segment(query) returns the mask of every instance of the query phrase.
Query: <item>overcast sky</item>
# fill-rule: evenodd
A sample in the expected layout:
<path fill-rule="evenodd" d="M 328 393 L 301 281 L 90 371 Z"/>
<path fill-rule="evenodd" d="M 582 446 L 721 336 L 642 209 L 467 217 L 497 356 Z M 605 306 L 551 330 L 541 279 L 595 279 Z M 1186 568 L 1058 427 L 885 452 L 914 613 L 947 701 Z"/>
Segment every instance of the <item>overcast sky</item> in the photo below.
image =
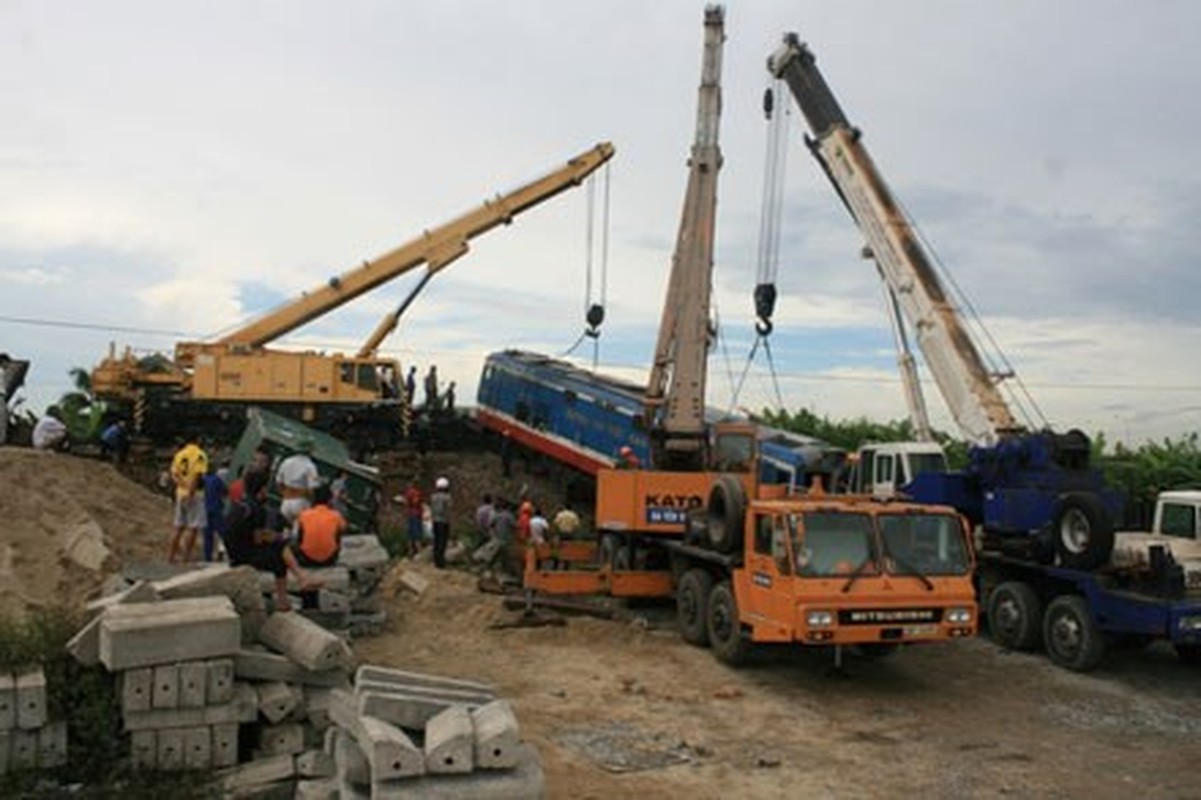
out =
<path fill-rule="evenodd" d="M 26 400 L 38 412 L 67 388 L 69 367 L 95 365 L 112 341 L 148 352 L 227 329 L 554 167 L 600 141 L 613 141 L 605 321 L 597 352 L 602 370 L 641 379 L 651 354 L 686 181 L 700 69 L 702 2 L 252 2 L 75 2 L 0 0 L 0 349 L 33 360 Z M 1201 429 L 1200 245 L 1193 231 L 1201 209 L 1200 5 L 1181 1 L 1039 0 L 815 3 L 758 1 L 727 3 L 715 296 L 723 335 L 711 366 L 710 402 L 725 407 L 753 339 L 752 302 L 766 135 L 761 106 L 767 56 L 787 30 L 799 32 L 889 183 L 1056 428 L 1101 430 L 1132 443 Z M 802 118 L 792 116 L 773 350 L 785 406 L 843 417 L 901 418 L 906 413 L 875 268 L 859 257 L 860 235 L 801 141 Z M 473 242 L 472 252 L 433 280 L 383 349 L 422 370 L 433 361 L 470 402 L 485 353 L 507 347 L 562 354 L 584 329 L 588 191 L 577 188 Z M 354 350 L 416 278 L 405 276 L 288 336 L 284 345 Z M 764 360 L 757 359 L 737 404 L 755 409 L 778 405 Z M 955 429 L 928 374 L 925 391 L 938 428 Z M 600 282 L 599 219 L 592 258 L 594 291 Z M 591 364 L 591 344 L 576 352 Z"/>

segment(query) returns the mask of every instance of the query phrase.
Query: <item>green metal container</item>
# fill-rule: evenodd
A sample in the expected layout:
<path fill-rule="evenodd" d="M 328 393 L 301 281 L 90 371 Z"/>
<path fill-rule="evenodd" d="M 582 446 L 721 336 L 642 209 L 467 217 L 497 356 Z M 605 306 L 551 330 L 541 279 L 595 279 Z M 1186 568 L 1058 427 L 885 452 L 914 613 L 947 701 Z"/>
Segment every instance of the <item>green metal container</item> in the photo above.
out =
<path fill-rule="evenodd" d="M 380 500 L 381 482 L 378 469 L 353 461 L 348 448 L 341 440 L 289 418 L 253 406 L 247 413 L 247 425 L 235 449 L 230 465 L 233 478 L 240 475 L 252 459 L 254 451 L 261 446 L 271 455 L 271 476 L 282 460 L 298 451 L 298 443 L 307 438 L 314 443 L 309 455 L 316 465 L 323 481 L 329 485 L 344 471 L 347 479 L 348 522 L 351 533 L 367 533 L 376 531 L 376 518 Z M 272 481 L 270 492 L 271 500 L 278 504 L 278 493 Z"/>

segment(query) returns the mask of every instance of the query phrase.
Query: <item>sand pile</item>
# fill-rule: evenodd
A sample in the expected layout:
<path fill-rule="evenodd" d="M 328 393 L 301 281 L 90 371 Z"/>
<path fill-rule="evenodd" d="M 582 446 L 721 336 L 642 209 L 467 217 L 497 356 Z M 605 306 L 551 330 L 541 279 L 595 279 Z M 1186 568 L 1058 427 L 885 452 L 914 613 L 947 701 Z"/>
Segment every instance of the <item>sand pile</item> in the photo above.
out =
<path fill-rule="evenodd" d="M 63 454 L 0 446 L 0 613 L 7 614 L 31 608 L 59 605 L 80 606 L 106 577 L 128 561 L 161 559 L 171 530 L 172 514 L 170 498 L 154 493 L 127 478 L 107 463 Z"/>

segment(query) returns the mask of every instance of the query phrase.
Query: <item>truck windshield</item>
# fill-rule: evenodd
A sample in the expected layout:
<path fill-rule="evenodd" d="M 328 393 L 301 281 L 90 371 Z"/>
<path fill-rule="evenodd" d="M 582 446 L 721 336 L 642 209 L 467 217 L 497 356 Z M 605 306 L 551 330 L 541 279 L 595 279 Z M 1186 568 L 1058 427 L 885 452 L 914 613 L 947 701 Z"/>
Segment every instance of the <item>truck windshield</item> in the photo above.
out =
<path fill-rule="evenodd" d="M 875 572 L 876 557 L 872 519 L 868 514 L 825 511 L 800 513 L 799 526 L 796 519 L 791 520 L 790 528 L 793 532 L 793 549 L 796 554 L 797 574 L 806 577 L 844 576 Z"/>
<path fill-rule="evenodd" d="M 890 563 L 889 571 L 899 575 L 965 575 L 971 566 L 958 518 L 948 514 L 911 513 L 907 514 L 881 514 L 879 520 L 884 552 Z"/>

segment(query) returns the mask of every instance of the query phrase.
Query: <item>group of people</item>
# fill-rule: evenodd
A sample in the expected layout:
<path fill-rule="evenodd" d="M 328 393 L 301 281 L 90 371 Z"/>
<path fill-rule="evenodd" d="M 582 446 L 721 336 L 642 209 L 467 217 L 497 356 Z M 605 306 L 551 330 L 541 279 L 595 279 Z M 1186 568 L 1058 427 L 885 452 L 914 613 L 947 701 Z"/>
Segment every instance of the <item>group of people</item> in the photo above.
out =
<path fill-rule="evenodd" d="M 255 451 L 249 464 L 232 480 L 227 468 L 217 470 L 197 439 L 192 439 L 174 454 L 169 474 L 174 488 L 174 530 L 168 550 L 168 562 L 193 561 L 197 541 L 203 532 L 203 560 L 216 561 L 223 550 L 231 566 L 246 564 L 274 574 L 276 607 L 280 610 L 292 609 L 287 593 L 287 574 L 295 575 L 306 607 L 316 603 L 315 591 L 321 586 L 305 569 L 332 565 L 338 559 L 341 537 L 347 532 L 345 474 L 328 484 L 323 481 L 310 455 L 314 442 L 305 438 L 296 443 L 296 450 L 273 467 L 272 453 L 261 447 Z M 268 501 L 272 483 L 281 497 L 278 509 Z"/>
<path fill-rule="evenodd" d="M 521 575 L 524 570 L 524 553 L 528 547 L 549 544 L 554 548 L 562 538 L 571 539 L 580 528 L 580 518 L 568 502 L 549 521 L 540 506 L 534 503 L 527 492 L 523 492 L 517 503 L 485 493 L 475 514 L 477 528 L 482 537 L 497 551 L 501 565 L 515 575 Z"/>
<path fill-rule="evenodd" d="M 447 547 L 449 543 L 452 504 L 449 479 L 445 477 L 438 477 L 435 482 L 433 491 L 429 494 L 428 509 L 431 526 L 434 566 L 439 569 L 445 568 Z M 407 545 L 407 555 L 411 558 L 415 557 L 421 552 L 425 536 L 425 518 L 427 507 L 425 495 L 415 480 L 410 482 L 403 496 L 405 508 Z"/>

